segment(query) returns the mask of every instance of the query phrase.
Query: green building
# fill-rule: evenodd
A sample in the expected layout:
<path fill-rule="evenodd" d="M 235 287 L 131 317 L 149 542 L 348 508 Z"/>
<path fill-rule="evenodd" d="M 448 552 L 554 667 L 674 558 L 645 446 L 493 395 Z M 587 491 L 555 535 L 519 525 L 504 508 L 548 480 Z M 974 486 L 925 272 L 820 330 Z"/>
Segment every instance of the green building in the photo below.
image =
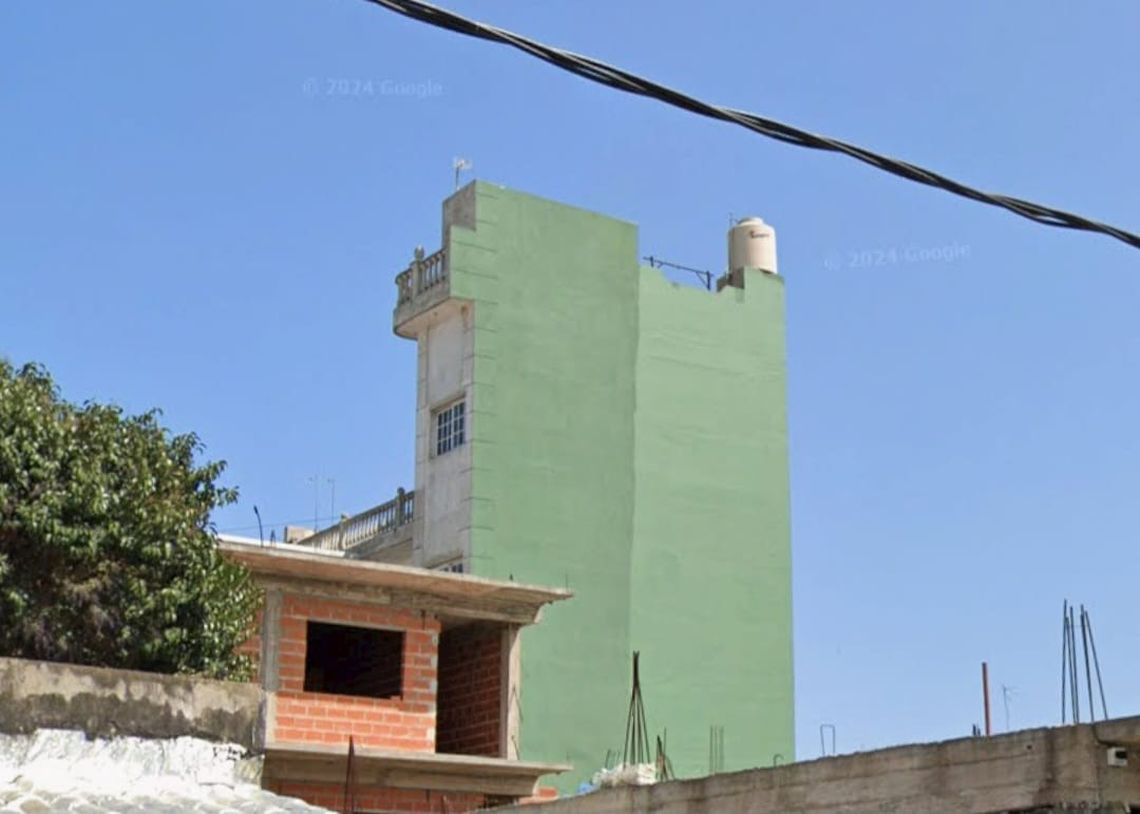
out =
<path fill-rule="evenodd" d="M 620 762 L 630 689 L 631 653 L 640 650 L 642 683 L 650 736 L 666 734 L 668 754 L 679 777 L 709 773 L 711 729 L 723 727 L 723 771 L 793 761 L 793 688 L 784 297 L 782 278 L 775 274 L 775 234 L 756 218 L 730 231 L 730 269 L 714 291 L 671 283 L 658 270 L 640 265 L 635 224 L 477 181 L 445 200 L 440 251 L 418 257 L 399 277 L 394 332 L 418 343 L 416 491 L 388 504 L 384 539 L 358 551 L 366 556 L 501 579 L 569 587 L 576 597 L 548 610 L 542 625 L 521 634 L 522 692 L 506 701 L 511 756 L 572 763 L 575 770 L 552 782 L 569 792 L 610 759 Z"/>

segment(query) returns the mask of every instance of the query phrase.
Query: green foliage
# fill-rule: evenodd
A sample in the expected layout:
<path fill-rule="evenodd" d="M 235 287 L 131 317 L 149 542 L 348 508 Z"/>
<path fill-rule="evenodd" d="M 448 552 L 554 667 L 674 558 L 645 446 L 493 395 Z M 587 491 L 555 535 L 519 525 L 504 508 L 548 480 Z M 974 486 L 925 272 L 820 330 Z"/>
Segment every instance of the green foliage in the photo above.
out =
<path fill-rule="evenodd" d="M 194 463 L 203 446 L 194 434 L 173 436 L 158 423 L 158 411 L 128 417 L 115 405 L 64 402 L 47 371 L 33 364 L 18 370 L 0 358 L 0 655 L 171 673 L 194 673 L 220 678 L 245 678 L 249 661 L 234 652 L 250 633 L 260 596 L 246 570 L 219 554 L 209 520 L 211 510 L 235 501 L 236 491 L 215 485 L 225 462 Z"/>

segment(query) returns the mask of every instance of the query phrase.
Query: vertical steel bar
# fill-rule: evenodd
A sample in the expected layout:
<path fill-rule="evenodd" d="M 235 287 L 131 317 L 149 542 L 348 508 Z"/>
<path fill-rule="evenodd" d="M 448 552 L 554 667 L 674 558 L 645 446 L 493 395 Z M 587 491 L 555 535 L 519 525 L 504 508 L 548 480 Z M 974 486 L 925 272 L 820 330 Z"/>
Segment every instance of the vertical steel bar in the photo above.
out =
<path fill-rule="evenodd" d="M 1080 610 L 1083 652 L 1085 665 L 1086 681 L 1089 703 L 1089 718 L 1090 722 L 1095 722 L 1095 707 L 1093 691 L 1091 680 L 1091 667 L 1089 655 L 1086 620 L 1086 613 L 1085 608 L 1082 603 Z"/>
<path fill-rule="evenodd" d="M 1069 632 L 1070 672 L 1071 695 L 1074 723 L 1080 724 L 1079 676 L 1075 646 L 1075 633 L 1074 606 L 1069 606 Z"/>
<path fill-rule="evenodd" d="M 1063 605 L 1062 646 L 1061 694 L 1062 708 L 1062 725 L 1067 724 L 1067 693 L 1068 689 L 1067 684 L 1068 666 L 1068 623 L 1067 598 Z"/>
<path fill-rule="evenodd" d="M 1091 617 L 1086 612 L 1089 642 L 1091 647 L 1098 683 L 1102 704 L 1102 710 L 1105 721 L 1109 717 L 1107 711 L 1101 673 L 1091 623 Z"/>
<path fill-rule="evenodd" d="M 984 707 L 985 734 L 988 738 L 992 733 L 988 669 L 987 663 L 983 660 L 982 666 L 983 703 Z"/>

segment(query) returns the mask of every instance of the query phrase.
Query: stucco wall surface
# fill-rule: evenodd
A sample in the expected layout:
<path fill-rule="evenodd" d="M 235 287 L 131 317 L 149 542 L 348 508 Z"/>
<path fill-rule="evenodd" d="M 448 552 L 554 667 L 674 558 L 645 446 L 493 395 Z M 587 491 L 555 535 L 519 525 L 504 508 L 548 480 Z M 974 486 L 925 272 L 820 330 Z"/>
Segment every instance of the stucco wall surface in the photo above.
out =
<path fill-rule="evenodd" d="M 470 440 L 472 455 L 470 530 L 472 571 L 481 576 L 572 587 L 576 599 L 548 609 L 536 629 L 523 631 L 520 709 L 522 758 L 574 763 L 575 775 L 558 781 L 568 790 L 600 764 L 608 747 L 618 746 L 628 698 L 630 546 L 632 532 L 634 367 L 637 331 L 637 229 L 630 224 L 483 183 L 474 184 L 473 228 L 452 225 L 448 242 L 452 296 L 474 302 L 474 356 Z"/>
<path fill-rule="evenodd" d="M 651 734 L 667 733 L 676 771 L 689 777 L 707 770 L 709 725 L 724 726 L 726 768 L 762 765 L 793 755 L 790 571 L 784 353 L 783 281 L 758 273 L 746 275 L 745 288 L 712 293 L 674 285 L 638 263 L 637 229 L 633 224 L 477 181 L 445 206 L 451 297 L 471 305 L 474 318 L 470 425 L 471 487 L 469 510 L 470 568 L 478 575 L 571 587 L 576 599 L 547 611 L 542 624 L 522 636 L 521 755 L 528 759 L 572 762 L 576 769 L 556 781 L 563 792 L 572 791 L 623 746 L 632 650 L 642 651 L 643 685 Z"/>
<path fill-rule="evenodd" d="M 262 729 L 260 688 L 251 684 L 205 680 L 197 677 L 175 676 L 7 658 L 0 658 L 0 733 L 25 734 L 40 729 L 62 729 L 83 730 L 89 737 L 124 735 L 154 738 L 196 737 L 239 744 L 251 750 L 259 745 Z"/>
<path fill-rule="evenodd" d="M 678 777 L 689 777 L 709 773 L 709 726 L 723 728 L 723 772 L 794 760 L 791 578 L 783 279 L 747 270 L 744 290 L 729 287 L 716 294 L 668 282 L 656 269 L 642 268 L 639 280 L 639 336 L 636 373 L 635 454 L 636 485 L 631 573 L 630 648 L 640 651 L 645 702 L 652 732 L 668 732 L 668 753 Z"/>

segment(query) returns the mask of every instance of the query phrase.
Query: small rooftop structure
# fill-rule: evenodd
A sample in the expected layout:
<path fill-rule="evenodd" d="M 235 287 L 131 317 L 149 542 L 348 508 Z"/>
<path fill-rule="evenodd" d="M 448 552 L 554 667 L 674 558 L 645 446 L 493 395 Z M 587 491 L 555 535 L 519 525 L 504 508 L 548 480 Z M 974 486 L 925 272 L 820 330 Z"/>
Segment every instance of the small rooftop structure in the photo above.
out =
<path fill-rule="evenodd" d="M 464 812 L 548 794 L 538 780 L 571 768 L 564 764 L 519 759 L 520 628 L 537 622 L 545 605 L 571 597 L 567 590 L 350 559 L 337 553 L 230 538 L 219 542 L 221 554 L 247 566 L 265 593 L 254 636 L 241 648 L 257 665 L 255 682 L 232 682 L 0 657 L 0 811 L 75 811 L 239 811 L 248 814 L 311 814 L 319 808 L 393 812 L 434 811 Z"/>
<path fill-rule="evenodd" d="M 349 558 L 342 554 L 285 544 L 264 545 L 230 539 L 218 542 L 223 554 L 249 568 L 266 593 L 257 633 L 244 649 L 258 664 L 257 679 L 265 696 L 262 784 L 270 790 L 331 808 L 342 806 L 347 781 L 359 809 L 401 811 L 441 805 L 450 811 L 463 811 L 530 797 L 538 793 L 538 778 L 568 770 L 567 765 L 519 760 L 519 629 L 537 622 L 545 605 L 571 597 L 571 591 Z"/>

